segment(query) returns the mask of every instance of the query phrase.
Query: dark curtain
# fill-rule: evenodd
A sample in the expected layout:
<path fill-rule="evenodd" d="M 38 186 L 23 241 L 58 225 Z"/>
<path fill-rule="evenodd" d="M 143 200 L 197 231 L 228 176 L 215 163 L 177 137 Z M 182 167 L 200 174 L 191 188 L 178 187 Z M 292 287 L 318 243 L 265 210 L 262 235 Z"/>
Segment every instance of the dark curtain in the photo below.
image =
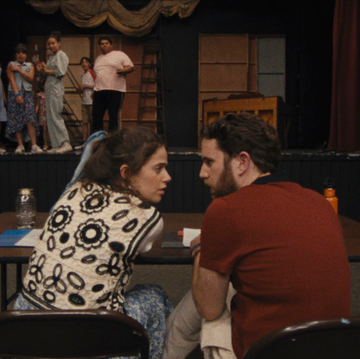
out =
<path fill-rule="evenodd" d="M 359 25 L 360 7 L 359 0 L 336 0 L 334 17 L 333 38 L 333 66 L 332 99 L 331 118 L 330 133 L 328 149 L 342 151 L 355 151 L 360 150 L 360 64 L 360 30 Z"/>

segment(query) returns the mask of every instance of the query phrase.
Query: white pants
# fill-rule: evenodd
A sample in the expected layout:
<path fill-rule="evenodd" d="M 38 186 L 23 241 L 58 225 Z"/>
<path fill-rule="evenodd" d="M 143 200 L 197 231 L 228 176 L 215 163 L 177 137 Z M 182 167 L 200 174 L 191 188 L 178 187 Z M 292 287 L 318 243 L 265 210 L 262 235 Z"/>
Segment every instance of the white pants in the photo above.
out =
<path fill-rule="evenodd" d="M 204 359 L 237 359 L 232 349 L 231 334 L 231 321 L 230 302 L 235 292 L 230 283 L 228 294 L 226 307 L 222 315 L 218 318 L 211 321 L 207 321 L 203 319 L 197 310 L 190 289 L 171 314 L 167 321 L 165 345 L 163 359 L 185 359 L 188 355 L 199 343 L 204 354 Z"/>

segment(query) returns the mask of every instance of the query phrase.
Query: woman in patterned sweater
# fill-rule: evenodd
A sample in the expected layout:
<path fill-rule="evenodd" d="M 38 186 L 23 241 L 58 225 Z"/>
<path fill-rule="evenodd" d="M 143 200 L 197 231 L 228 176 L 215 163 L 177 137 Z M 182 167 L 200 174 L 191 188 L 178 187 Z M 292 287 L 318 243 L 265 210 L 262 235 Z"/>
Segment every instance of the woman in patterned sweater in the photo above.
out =
<path fill-rule="evenodd" d="M 139 285 L 128 291 L 135 258 L 138 254 L 149 250 L 162 231 L 163 223 L 160 213 L 150 204 L 160 202 L 168 183 L 171 179 L 166 169 L 167 163 L 167 152 L 161 137 L 143 127 L 132 127 L 107 136 L 94 144 L 93 152 L 84 167 L 83 177 L 65 191 L 50 213 L 40 237 L 30 258 L 29 267 L 24 279 L 22 292 L 17 299 L 13 309 L 77 309 L 104 308 L 125 313 L 141 322 L 148 332 L 150 339 L 150 358 L 161 358 L 162 354 L 166 319 L 172 309 L 171 304 L 162 288 L 152 285 Z"/>

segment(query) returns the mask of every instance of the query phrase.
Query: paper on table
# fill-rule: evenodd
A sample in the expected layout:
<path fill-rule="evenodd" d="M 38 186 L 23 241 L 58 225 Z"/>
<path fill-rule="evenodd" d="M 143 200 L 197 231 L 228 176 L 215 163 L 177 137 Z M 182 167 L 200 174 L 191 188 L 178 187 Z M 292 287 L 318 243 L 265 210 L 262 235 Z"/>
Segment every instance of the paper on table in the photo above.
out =
<path fill-rule="evenodd" d="M 42 231 L 42 229 L 33 229 L 26 235 L 17 242 L 16 241 L 15 246 L 33 247 L 39 238 Z"/>
<path fill-rule="evenodd" d="M 186 247 L 190 247 L 190 242 L 197 236 L 201 233 L 201 229 L 185 228 L 184 227 L 183 234 L 183 245 Z"/>

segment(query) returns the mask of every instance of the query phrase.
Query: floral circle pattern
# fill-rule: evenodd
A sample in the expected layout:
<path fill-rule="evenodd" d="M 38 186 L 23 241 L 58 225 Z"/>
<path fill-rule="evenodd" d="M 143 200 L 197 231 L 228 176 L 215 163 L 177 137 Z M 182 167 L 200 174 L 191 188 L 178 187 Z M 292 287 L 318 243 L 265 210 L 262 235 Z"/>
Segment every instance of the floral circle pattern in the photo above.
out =
<path fill-rule="evenodd" d="M 103 220 L 95 220 L 91 218 L 79 226 L 74 236 L 76 240 L 76 245 L 83 248 L 87 250 L 95 249 L 101 247 L 102 244 L 108 240 L 108 235 L 109 227 L 105 224 Z"/>
<path fill-rule="evenodd" d="M 49 221 L 48 222 L 48 229 L 50 232 L 55 233 L 64 229 L 66 225 L 70 223 L 72 219 L 72 217 L 74 213 L 70 206 L 60 206 L 54 210 Z"/>
<path fill-rule="evenodd" d="M 90 214 L 101 212 L 103 209 L 109 206 L 109 194 L 107 193 L 103 193 L 99 190 L 95 190 L 90 194 L 86 196 L 84 200 L 80 203 L 81 210 L 83 213 Z"/>

